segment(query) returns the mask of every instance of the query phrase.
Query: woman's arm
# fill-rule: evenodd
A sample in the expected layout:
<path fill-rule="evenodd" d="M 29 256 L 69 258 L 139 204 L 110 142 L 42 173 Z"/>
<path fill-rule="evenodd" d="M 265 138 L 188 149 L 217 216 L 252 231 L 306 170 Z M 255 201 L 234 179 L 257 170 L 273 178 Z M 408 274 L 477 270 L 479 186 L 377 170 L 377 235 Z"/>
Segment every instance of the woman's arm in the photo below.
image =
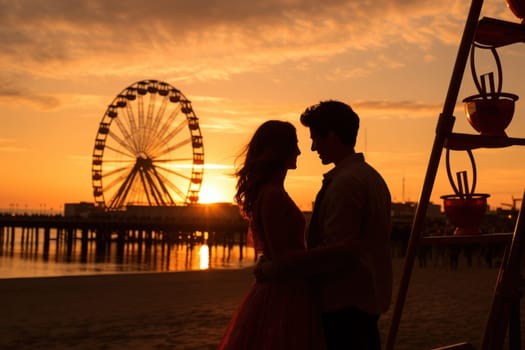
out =
<path fill-rule="evenodd" d="M 325 195 L 323 202 L 321 216 L 322 221 L 319 225 L 321 232 L 316 233 L 322 235 L 324 242 L 322 246 L 310 248 L 305 251 L 292 251 L 287 254 L 273 258 L 271 262 L 262 263 L 261 269 L 264 275 L 271 279 L 277 279 L 295 276 L 302 278 L 323 274 L 328 274 L 349 268 L 349 264 L 357 264 L 359 256 L 365 249 L 368 242 L 364 238 L 363 227 L 365 200 L 363 190 L 348 180 L 343 186 L 339 186 Z"/>

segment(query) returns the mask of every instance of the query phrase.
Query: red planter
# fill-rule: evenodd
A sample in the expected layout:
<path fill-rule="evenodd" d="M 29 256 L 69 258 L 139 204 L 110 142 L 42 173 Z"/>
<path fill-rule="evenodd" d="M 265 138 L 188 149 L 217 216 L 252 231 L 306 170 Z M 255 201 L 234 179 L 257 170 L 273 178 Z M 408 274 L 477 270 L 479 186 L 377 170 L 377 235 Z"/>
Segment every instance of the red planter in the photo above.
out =
<path fill-rule="evenodd" d="M 525 18 L 525 1 L 523 0 L 506 0 L 507 5 L 514 15 L 521 19 Z"/>
<path fill-rule="evenodd" d="M 463 100 L 468 121 L 474 129 L 483 135 L 496 136 L 506 136 L 505 130 L 510 123 L 513 117 L 515 106 L 515 101 L 518 100 L 518 96 L 510 93 L 500 93 L 498 98 L 488 98 L 481 95 L 475 95 L 468 97 Z"/>
<path fill-rule="evenodd" d="M 480 234 L 480 226 L 487 208 L 487 198 L 491 195 L 487 194 L 473 194 L 467 197 L 462 197 L 458 195 L 445 195 L 440 197 L 444 200 L 444 206 L 445 214 L 450 223 L 456 227 L 453 235 L 473 235 Z"/>

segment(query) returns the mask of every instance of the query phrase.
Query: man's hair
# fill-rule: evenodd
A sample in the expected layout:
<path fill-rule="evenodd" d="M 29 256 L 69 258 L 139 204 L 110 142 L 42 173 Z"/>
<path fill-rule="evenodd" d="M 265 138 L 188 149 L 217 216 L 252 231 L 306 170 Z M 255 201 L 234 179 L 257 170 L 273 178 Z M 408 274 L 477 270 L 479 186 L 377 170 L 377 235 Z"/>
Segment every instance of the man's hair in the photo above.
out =
<path fill-rule="evenodd" d="M 359 128 L 359 117 L 348 104 L 339 101 L 331 100 L 327 100 L 311 106 L 306 109 L 301 115 L 300 120 L 303 125 L 308 127 L 321 137 L 326 137 L 330 130 L 334 132 L 343 144 L 354 147 L 356 142 L 357 133 Z"/>

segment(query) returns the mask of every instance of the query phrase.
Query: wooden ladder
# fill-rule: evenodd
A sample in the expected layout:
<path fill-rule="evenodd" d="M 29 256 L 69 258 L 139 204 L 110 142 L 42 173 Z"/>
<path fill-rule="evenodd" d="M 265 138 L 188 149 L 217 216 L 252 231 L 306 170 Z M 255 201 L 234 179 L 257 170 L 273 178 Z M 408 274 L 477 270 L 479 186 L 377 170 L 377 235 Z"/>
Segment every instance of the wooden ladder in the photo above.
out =
<path fill-rule="evenodd" d="M 414 263 L 418 247 L 422 240 L 421 235 L 423 228 L 427 209 L 442 154 L 443 149 L 458 150 L 471 150 L 477 148 L 500 148 L 525 144 L 525 138 L 499 137 L 454 133 L 453 128 L 455 120 L 453 114 L 466 65 L 473 43 L 477 42 L 494 48 L 525 41 L 525 24 L 519 24 L 488 18 L 479 19 L 484 0 L 472 0 L 442 112 L 438 119 L 435 136 L 420 198 L 416 209 L 406 253 L 404 265 L 386 344 L 385 350 L 393 350 Z M 508 242 L 500 268 L 494 292 L 493 299 L 482 341 L 481 350 L 497 350 L 502 349 L 507 331 L 509 332 L 509 346 L 511 350 L 521 350 L 520 317 L 520 299 L 524 286 L 522 272 L 524 256 L 523 237 L 525 233 L 525 192 L 514 232 L 506 234 L 484 234 L 476 236 L 463 237 L 457 236 L 435 237 L 436 242 L 449 243 L 456 239 L 475 242 L 482 240 L 486 242 Z M 436 350 L 460 350 L 475 349 L 472 344 L 464 342 L 435 349 Z"/>
<path fill-rule="evenodd" d="M 525 214 L 524 212 L 525 206 L 524 202 L 525 198 L 525 192 L 520 211 L 510 245 L 506 249 L 500 268 L 495 289 L 491 308 L 485 329 L 484 335 L 481 346 L 481 350 L 502 349 L 504 344 L 505 336 L 508 326 L 509 342 L 509 348 L 513 350 L 521 350 L 521 344 L 520 297 L 522 297 L 524 286 L 523 271 L 524 256 Z"/>

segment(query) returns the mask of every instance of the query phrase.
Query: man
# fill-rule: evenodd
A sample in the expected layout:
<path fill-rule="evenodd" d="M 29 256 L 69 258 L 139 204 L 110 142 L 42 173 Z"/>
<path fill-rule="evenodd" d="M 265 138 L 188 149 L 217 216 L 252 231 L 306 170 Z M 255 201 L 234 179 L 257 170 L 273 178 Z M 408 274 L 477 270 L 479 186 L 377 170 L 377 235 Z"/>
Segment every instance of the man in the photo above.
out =
<path fill-rule="evenodd" d="M 319 298 L 324 330 L 328 349 L 367 349 L 380 350 L 381 344 L 377 321 L 380 315 L 387 310 L 391 302 L 392 286 L 392 265 L 390 247 L 391 217 L 391 197 L 387 186 L 380 174 L 365 161 L 362 153 L 356 153 L 354 149 L 359 126 L 359 118 L 349 105 L 338 101 L 328 100 L 307 108 L 301 116 L 301 123 L 309 129 L 312 142 L 311 150 L 317 152 L 323 164 L 335 164 L 333 168 L 324 175 L 323 186 L 317 195 L 307 236 L 307 251 L 259 264 L 255 272 L 258 279 L 290 278 L 295 275 L 310 278 Z"/>

